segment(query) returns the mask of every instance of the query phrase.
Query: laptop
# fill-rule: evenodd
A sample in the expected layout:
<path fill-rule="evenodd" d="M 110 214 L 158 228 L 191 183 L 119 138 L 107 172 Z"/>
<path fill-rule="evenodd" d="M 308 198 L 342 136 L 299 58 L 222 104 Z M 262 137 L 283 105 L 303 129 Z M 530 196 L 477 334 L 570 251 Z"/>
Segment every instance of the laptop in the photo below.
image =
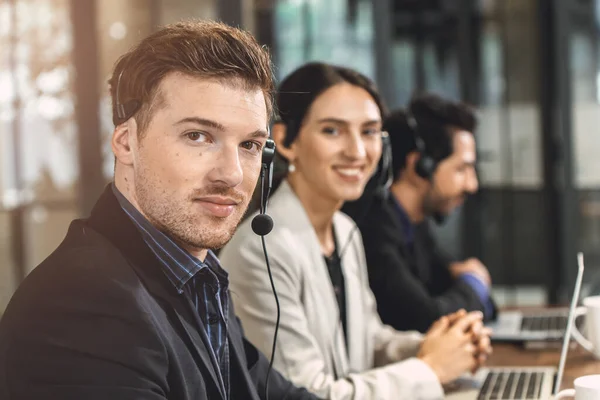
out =
<path fill-rule="evenodd" d="M 514 342 L 557 341 L 562 339 L 565 332 L 569 314 L 569 308 L 566 307 L 562 308 L 553 308 L 531 311 L 507 311 L 498 313 L 497 319 L 485 325 L 492 328 L 493 332 L 491 337 L 492 341 Z M 584 313 L 575 315 L 575 323 L 577 327 L 581 329 L 585 321 Z"/>
<path fill-rule="evenodd" d="M 485 325 L 493 329 L 492 341 L 503 341 L 507 342 L 514 341 L 518 342 L 537 341 L 556 341 L 562 339 L 566 328 L 569 310 L 568 308 L 558 308 L 552 309 L 538 310 L 534 312 L 508 311 L 499 313 L 496 320 Z M 577 318 L 576 323 L 579 328 L 584 322 L 584 316 Z"/>
<path fill-rule="evenodd" d="M 500 400 L 523 399 L 531 399 L 535 400 L 548 399 L 554 394 L 558 392 L 561 383 L 575 317 L 575 311 L 579 296 L 584 268 L 583 256 L 580 252 L 577 256 L 578 262 L 578 273 L 575 288 L 568 313 L 567 321 L 563 337 L 561 354 L 558 368 L 552 367 L 516 367 L 482 368 L 472 377 L 459 379 L 452 389 L 447 390 L 446 399 L 461 400 L 471 400 L 496 399 Z"/>

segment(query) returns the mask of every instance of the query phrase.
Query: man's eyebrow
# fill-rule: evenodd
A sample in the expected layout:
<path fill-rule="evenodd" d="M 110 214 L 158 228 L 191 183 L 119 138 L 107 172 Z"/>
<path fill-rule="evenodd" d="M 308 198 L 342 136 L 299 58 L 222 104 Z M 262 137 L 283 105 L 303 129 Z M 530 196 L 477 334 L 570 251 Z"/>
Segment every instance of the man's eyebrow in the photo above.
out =
<path fill-rule="evenodd" d="M 187 123 L 193 123 L 199 125 L 203 125 L 220 131 L 224 131 L 226 130 L 225 126 L 215 121 L 207 119 L 196 117 L 187 117 L 178 121 L 173 125 L 179 125 Z M 255 131 L 248 134 L 248 137 L 255 138 L 269 138 L 269 134 L 267 130 L 259 129 Z"/>
<path fill-rule="evenodd" d="M 269 132 L 263 129 L 259 129 L 249 134 L 248 136 L 252 138 L 262 138 L 267 139 L 270 137 Z"/>
<path fill-rule="evenodd" d="M 209 127 L 220 131 L 224 131 L 225 127 L 221 124 L 215 121 L 198 117 L 187 117 L 180 120 L 173 125 L 179 125 L 187 123 L 192 123 Z"/>

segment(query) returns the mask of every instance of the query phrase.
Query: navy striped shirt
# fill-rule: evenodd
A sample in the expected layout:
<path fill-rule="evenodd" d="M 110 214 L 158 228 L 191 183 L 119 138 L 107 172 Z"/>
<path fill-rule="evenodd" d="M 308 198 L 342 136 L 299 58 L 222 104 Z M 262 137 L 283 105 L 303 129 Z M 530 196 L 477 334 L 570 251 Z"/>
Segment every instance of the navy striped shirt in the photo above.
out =
<path fill-rule="evenodd" d="M 119 191 L 113 183 L 112 189 L 122 208 L 134 223 L 146 243 L 161 263 L 165 274 L 180 294 L 185 293 L 192 301 L 203 323 L 205 338 L 213 352 L 212 357 L 219 367 L 222 389 L 229 399 L 229 348 L 227 335 L 228 311 L 229 304 L 228 293 L 228 274 L 221 266 L 213 252 L 209 250 L 203 263 L 178 245 L 170 238 L 151 224 Z"/>

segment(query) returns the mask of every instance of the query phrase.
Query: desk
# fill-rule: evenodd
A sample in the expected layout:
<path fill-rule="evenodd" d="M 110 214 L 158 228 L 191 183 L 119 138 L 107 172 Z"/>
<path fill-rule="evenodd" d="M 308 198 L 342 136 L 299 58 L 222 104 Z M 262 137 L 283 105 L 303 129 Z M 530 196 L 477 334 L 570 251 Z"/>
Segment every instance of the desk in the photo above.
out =
<path fill-rule="evenodd" d="M 497 343 L 493 345 L 494 351 L 490 357 L 487 364 L 489 366 L 552 366 L 557 367 L 560 359 L 560 348 L 539 350 L 535 349 L 525 349 L 519 345 L 514 345 L 503 343 Z M 561 389 L 572 388 L 574 379 L 581 375 L 600 374 L 600 360 L 596 360 L 589 352 L 577 345 L 569 349 Z"/>

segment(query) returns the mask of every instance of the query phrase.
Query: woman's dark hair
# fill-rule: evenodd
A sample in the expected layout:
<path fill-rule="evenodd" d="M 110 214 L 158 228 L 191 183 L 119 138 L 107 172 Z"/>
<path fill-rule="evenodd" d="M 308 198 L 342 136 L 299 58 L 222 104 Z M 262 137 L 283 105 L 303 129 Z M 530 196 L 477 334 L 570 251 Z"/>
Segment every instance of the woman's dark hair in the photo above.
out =
<path fill-rule="evenodd" d="M 286 137 L 284 143 L 288 147 L 296 138 L 304 120 L 314 101 L 326 90 L 340 83 L 347 83 L 362 88 L 370 94 L 378 106 L 383 118 L 388 113 L 374 82 L 364 75 L 349 68 L 316 62 L 312 62 L 303 65 L 286 77 L 281 83 L 276 92 L 276 105 L 278 113 L 278 122 L 286 125 Z"/>

